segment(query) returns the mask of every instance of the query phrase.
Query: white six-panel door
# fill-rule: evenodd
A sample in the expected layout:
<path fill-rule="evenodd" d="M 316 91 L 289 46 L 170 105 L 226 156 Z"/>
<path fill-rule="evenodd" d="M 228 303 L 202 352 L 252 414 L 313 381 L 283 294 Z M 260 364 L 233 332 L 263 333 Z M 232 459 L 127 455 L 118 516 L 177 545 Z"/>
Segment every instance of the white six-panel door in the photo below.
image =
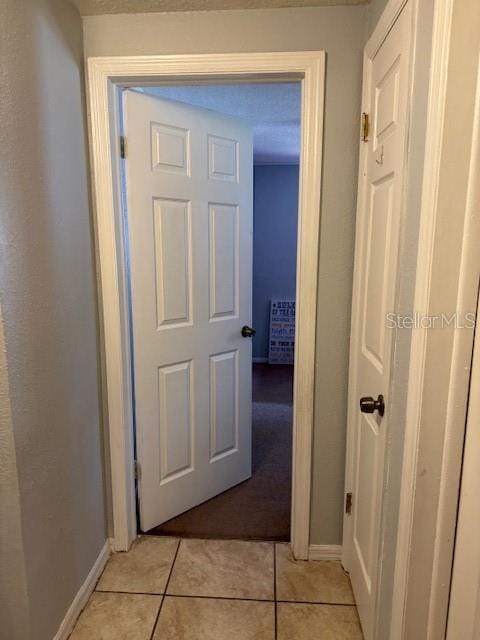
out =
<path fill-rule="evenodd" d="M 140 471 L 138 483 L 141 528 L 145 531 L 193 507 L 251 476 L 251 341 L 240 334 L 242 326 L 251 324 L 252 296 L 252 234 L 253 178 L 252 133 L 245 123 L 210 111 L 128 90 L 124 94 L 124 121 L 126 141 L 127 215 L 131 289 L 136 441 Z"/>
<path fill-rule="evenodd" d="M 360 180 L 357 225 L 350 367 L 348 453 L 346 491 L 352 494 L 351 514 L 345 514 L 343 561 L 350 575 L 361 621 L 366 640 L 372 640 L 376 598 L 383 471 L 388 418 L 392 347 L 392 330 L 388 327 L 387 314 L 394 310 L 406 141 L 411 19 L 411 1 L 404 8 L 386 39 L 374 57 L 366 62 L 364 91 L 370 120 L 370 130 L 367 145 L 363 175 Z M 383 394 L 386 409 L 383 418 L 379 412 L 363 413 L 359 406 L 360 397 L 371 397 L 376 400 Z"/>

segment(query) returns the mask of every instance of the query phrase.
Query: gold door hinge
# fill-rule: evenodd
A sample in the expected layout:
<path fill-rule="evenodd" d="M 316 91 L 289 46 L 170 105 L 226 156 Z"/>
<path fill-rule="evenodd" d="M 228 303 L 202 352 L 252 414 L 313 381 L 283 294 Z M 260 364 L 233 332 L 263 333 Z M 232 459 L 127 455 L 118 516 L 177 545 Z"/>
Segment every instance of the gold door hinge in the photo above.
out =
<path fill-rule="evenodd" d="M 125 159 L 126 157 L 126 141 L 125 136 L 120 136 L 120 155 L 122 159 Z"/>
<path fill-rule="evenodd" d="M 368 142 L 368 139 L 370 128 L 369 114 L 365 113 L 362 113 L 362 138 L 363 142 Z"/>
<path fill-rule="evenodd" d="M 348 493 L 346 493 L 345 506 L 345 513 L 347 514 L 351 514 L 352 508 L 352 493 L 350 492 Z"/>

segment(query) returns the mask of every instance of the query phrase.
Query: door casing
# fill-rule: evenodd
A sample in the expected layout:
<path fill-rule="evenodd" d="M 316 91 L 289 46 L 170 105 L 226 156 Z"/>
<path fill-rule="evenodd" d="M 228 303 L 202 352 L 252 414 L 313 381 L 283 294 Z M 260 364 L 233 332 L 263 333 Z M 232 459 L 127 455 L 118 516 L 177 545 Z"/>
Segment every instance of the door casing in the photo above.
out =
<path fill-rule="evenodd" d="M 471 332 L 457 330 L 453 349 L 447 353 L 444 344 L 428 340 L 431 334 L 427 329 L 416 329 L 412 334 L 406 398 L 406 414 L 403 448 L 398 527 L 394 532 L 388 530 L 382 515 L 381 545 L 388 533 L 396 538 L 390 624 L 383 637 L 395 640 L 416 635 L 412 630 L 426 610 L 429 638 L 439 637 L 444 632 L 452 564 L 451 549 L 455 534 L 455 517 L 458 498 L 458 478 L 461 467 L 461 458 L 458 453 L 463 441 L 469 373 L 469 356 L 473 337 Z M 480 267 L 478 215 L 471 211 L 462 211 L 462 221 L 451 215 L 451 210 L 439 211 L 438 195 L 441 184 L 440 164 L 443 145 L 449 82 L 448 73 L 450 37 L 453 27 L 452 16 L 455 0 L 433 0 L 433 33 L 431 43 L 428 104 L 426 108 L 426 136 L 422 162 L 416 157 L 415 166 L 423 173 L 419 208 L 419 240 L 414 281 L 414 311 L 421 316 L 435 313 L 434 287 L 443 262 L 453 257 L 447 241 L 449 234 L 437 232 L 448 220 L 461 231 L 463 239 L 460 256 L 456 256 L 461 267 L 455 274 L 456 306 L 445 311 L 456 311 L 460 315 L 475 308 Z M 433 426 L 422 419 L 422 412 L 436 400 L 428 397 L 428 388 L 434 385 L 434 372 L 428 370 L 427 356 L 450 372 L 446 393 L 448 398 L 437 419 L 438 434 L 444 454 L 441 471 L 431 478 L 427 469 L 434 457 L 421 441 Z M 407 0 L 389 0 L 365 50 L 365 56 L 372 57 L 380 46 Z M 429 585 L 430 597 L 409 607 L 407 598 L 412 583 L 421 578 Z M 433 505 L 426 520 L 433 529 L 415 526 L 414 512 L 422 504 Z M 418 555 L 412 563 L 412 537 L 419 546 L 432 550 L 433 563 Z M 410 108 L 411 114 L 418 107 L 414 94 Z M 419 0 L 409 0 L 414 2 L 417 16 L 422 4 Z M 418 37 L 418 22 L 415 23 L 414 42 Z M 380 616 L 377 605 L 377 623 Z M 457 116 L 454 121 L 462 122 Z"/>
<path fill-rule="evenodd" d="M 88 58 L 87 79 L 89 98 L 89 125 L 95 217 L 95 227 L 100 283 L 100 311 L 103 334 L 103 364 L 106 383 L 106 426 L 109 438 L 113 517 L 113 548 L 117 551 L 128 550 L 136 536 L 133 416 L 127 280 L 124 258 L 125 242 L 122 219 L 120 165 L 120 122 L 118 93 L 123 87 L 190 81 L 214 83 L 268 81 L 279 82 L 297 80 L 302 83 L 300 173 L 297 254 L 296 346 L 294 384 L 291 542 L 294 555 L 299 559 L 308 559 L 309 548 L 312 448 L 314 405 L 314 378 L 321 184 L 325 69 L 325 53 L 321 51 L 301 52 L 99 57 Z"/>

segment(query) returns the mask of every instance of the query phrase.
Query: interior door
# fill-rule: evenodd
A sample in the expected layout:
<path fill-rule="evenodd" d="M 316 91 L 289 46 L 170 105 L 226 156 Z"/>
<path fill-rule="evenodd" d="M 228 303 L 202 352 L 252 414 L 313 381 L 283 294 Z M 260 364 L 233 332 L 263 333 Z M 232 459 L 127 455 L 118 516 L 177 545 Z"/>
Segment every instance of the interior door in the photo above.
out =
<path fill-rule="evenodd" d="M 251 474 L 251 340 L 242 336 L 242 325 L 251 325 L 252 301 L 253 166 L 252 133 L 246 123 L 217 113 L 129 90 L 124 93 L 124 121 L 126 144 L 127 215 L 130 268 L 137 457 L 140 469 L 138 484 L 141 529 L 146 531 L 247 479 Z"/>
<path fill-rule="evenodd" d="M 387 313 L 394 311 L 406 142 L 406 128 L 409 87 L 409 70 L 411 19 L 411 2 L 408 2 L 374 58 L 367 59 L 364 75 L 364 108 L 369 114 L 369 133 L 361 157 L 362 165 L 357 216 L 350 364 L 348 445 L 346 484 L 347 500 L 344 524 L 343 562 L 350 575 L 361 621 L 366 640 L 373 638 L 378 566 L 383 472 L 388 421 L 390 376 L 392 349 L 392 331 L 388 324 Z"/>

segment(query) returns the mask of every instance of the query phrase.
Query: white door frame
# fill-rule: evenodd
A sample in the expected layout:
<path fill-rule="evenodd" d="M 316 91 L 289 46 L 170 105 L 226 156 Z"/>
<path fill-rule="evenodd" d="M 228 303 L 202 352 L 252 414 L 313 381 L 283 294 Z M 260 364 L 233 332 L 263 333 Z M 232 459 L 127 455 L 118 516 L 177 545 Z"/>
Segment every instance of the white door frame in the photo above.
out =
<path fill-rule="evenodd" d="M 462 446 L 465 428 L 473 331 L 455 330 L 451 350 L 447 352 L 443 344 L 430 340 L 431 332 L 426 329 L 414 329 L 411 340 L 399 512 L 389 640 L 402 640 L 406 637 L 421 637 L 414 630 L 419 611 L 427 620 L 428 638 L 444 637 L 452 559 Z M 446 125 L 449 82 L 448 74 L 454 0 L 435 0 L 431 55 L 430 80 L 420 217 L 419 238 L 413 310 L 421 317 L 438 314 L 438 280 L 442 262 L 456 258 L 454 291 L 450 293 L 450 300 L 455 299 L 453 308 L 444 309 L 448 313 L 454 311 L 461 317 L 475 309 L 480 268 L 478 245 L 480 241 L 480 223 L 478 212 L 469 208 L 452 216 L 452 209 L 440 208 L 439 197 L 443 176 L 441 172 L 442 157 L 449 152 L 444 140 Z M 444 389 L 446 398 L 435 421 L 442 452 L 440 470 L 430 477 L 430 452 L 423 442 L 424 434 L 432 431 L 432 421 L 426 412 L 438 398 L 429 397 L 429 388 L 434 388 L 438 370 L 427 365 L 432 361 L 450 373 Z M 390 0 L 365 50 L 370 56 L 380 45 L 406 0 Z M 429 594 L 426 601 L 407 606 L 407 597 L 414 582 L 420 578 L 428 584 Z M 460 229 L 460 253 L 448 246 L 448 228 L 446 221 Z M 426 517 L 429 527 L 424 529 L 414 521 L 415 513 L 426 508 L 433 512 Z M 418 555 L 421 548 L 433 551 L 431 562 Z M 414 551 L 412 545 L 414 537 L 416 546 Z M 462 118 L 456 113 L 456 121 Z"/>
<path fill-rule="evenodd" d="M 458 500 L 458 479 L 461 467 L 461 448 L 464 434 L 469 372 L 468 360 L 473 336 L 469 331 L 456 331 L 451 353 L 442 352 L 443 346 L 429 343 L 430 331 L 416 328 L 412 333 L 408 379 L 404 444 L 392 604 L 389 640 L 400 640 L 406 637 L 408 625 L 415 625 L 415 607 L 406 607 L 410 586 L 423 572 L 430 589 L 429 600 L 417 604 L 428 612 L 428 638 L 438 638 L 443 633 L 448 602 L 448 590 L 451 573 L 451 558 L 455 527 L 454 517 Z M 430 81 L 420 218 L 419 239 L 413 310 L 421 316 L 434 315 L 438 308 L 433 289 L 440 267 L 434 258 L 439 251 L 446 260 L 452 258 L 438 230 L 445 222 L 438 212 L 438 200 L 441 183 L 440 164 L 442 158 L 447 99 L 448 69 L 454 0 L 435 0 L 431 56 Z M 440 366 L 449 370 L 448 398 L 438 423 L 443 452 L 441 474 L 429 479 L 427 488 L 418 481 L 427 473 L 430 452 L 421 446 L 423 433 L 433 429 L 424 418 L 425 398 L 435 372 L 428 371 L 427 350 L 429 359 L 437 358 Z M 463 231 L 460 264 L 455 284 L 456 300 L 454 310 L 461 316 L 475 308 L 480 264 L 478 249 L 480 238 L 479 224 L 475 213 L 467 212 L 461 222 Z M 365 49 L 365 58 L 371 58 L 380 46 L 407 0 L 390 0 L 387 5 Z M 435 495 L 438 500 L 433 518 L 434 533 L 415 527 L 414 512 Z M 412 564 L 412 538 L 415 534 L 417 547 L 433 548 L 433 563 L 427 566 L 418 555 Z M 360 166 L 360 180 L 362 175 L 363 158 L 361 149 Z M 382 541 L 387 531 L 381 530 Z"/>
<path fill-rule="evenodd" d="M 479 525 L 478 500 L 478 470 L 480 463 L 480 442 L 478 438 L 478 427 L 480 420 L 480 341 L 477 333 L 474 343 L 467 423 L 458 520 L 448 616 L 447 640 L 475 640 L 480 635 L 480 591 L 478 582 L 480 553 L 478 534 Z M 480 181 L 474 178 L 476 184 L 472 186 L 472 205 L 475 198 L 480 203 Z M 476 173 L 480 176 L 480 157 L 476 158 Z M 477 130 L 477 156 L 480 148 Z M 480 306 L 477 306 L 477 317 L 480 317 Z M 480 123 L 480 110 L 477 117 Z"/>
<path fill-rule="evenodd" d="M 414 309 L 424 315 L 428 315 L 432 274 L 432 264 L 435 247 L 436 217 L 440 167 L 446 99 L 448 59 L 453 0 L 436 0 L 435 5 L 435 22 L 433 31 L 427 132 L 421 214 L 420 222 Z M 424 385 L 427 331 L 413 331 L 410 351 L 411 355 L 408 383 L 404 446 L 395 567 L 391 625 L 391 640 L 400 640 L 404 637 L 406 624 L 405 607 L 407 597 L 415 492 L 415 480 L 421 424 L 422 397 Z"/>
<path fill-rule="evenodd" d="M 127 551 L 136 536 L 136 512 L 134 478 L 134 446 L 128 308 L 121 206 L 118 93 L 120 87 L 199 80 L 214 82 L 275 81 L 302 81 L 301 142 L 297 268 L 296 342 L 294 384 L 291 543 L 295 557 L 307 560 L 309 546 L 312 449 L 314 406 L 314 381 L 317 293 L 324 103 L 325 53 L 321 51 L 300 52 L 104 57 L 88 58 L 89 119 L 96 234 L 104 344 L 104 371 L 106 379 L 107 428 L 109 437 L 113 512 L 113 548 Z"/>
<path fill-rule="evenodd" d="M 480 334 L 477 326 L 474 339 L 467 420 L 457 526 L 447 629 L 447 640 L 459 638 L 463 640 L 474 640 L 480 632 L 480 600 L 479 585 L 473 586 L 478 579 L 480 554 L 478 535 L 479 514 L 477 509 L 478 499 L 478 466 L 480 462 L 480 442 L 478 438 L 478 425 L 480 421 Z M 480 211 L 480 53 L 479 55 L 477 86 L 473 132 L 473 141 L 469 180 L 467 203 L 470 215 L 476 216 Z M 477 304 L 477 323 L 480 316 L 480 298 Z"/>
<path fill-rule="evenodd" d="M 403 466 L 391 628 L 391 640 L 422 636 L 428 640 L 445 636 L 464 442 L 473 344 L 473 330 L 458 329 L 451 335 L 451 343 L 435 341 L 433 332 L 422 330 L 415 331 L 412 339 Z M 465 26 L 479 7 L 472 2 L 468 3 L 454 16 L 455 0 L 437 0 L 435 4 L 426 149 L 415 298 L 415 310 L 423 316 L 438 313 L 439 274 L 447 263 L 451 276 L 450 291 L 442 292 L 447 298 L 447 313 L 456 312 L 460 318 L 476 310 L 480 269 L 480 220 L 477 203 L 472 200 L 478 163 L 475 156 L 478 131 L 478 41 L 473 42 L 468 53 L 475 70 L 465 69 L 464 86 L 458 83 L 459 52 L 458 41 L 462 40 Z M 430 362 L 435 362 L 435 368 L 449 372 L 444 382 L 437 382 Z M 438 444 L 439 462 L 432 458 L 430 448 L 432 432 Z M 462 88 L 473 98 L 469 104 L 457 101 L 456 96 L 462 95 Z M 421 599 L 411 587 L 422 584 Z M 439 405 L 432 425 L 432 409 Z M 461 161 L 461 169 L 452 170 Z"/>

